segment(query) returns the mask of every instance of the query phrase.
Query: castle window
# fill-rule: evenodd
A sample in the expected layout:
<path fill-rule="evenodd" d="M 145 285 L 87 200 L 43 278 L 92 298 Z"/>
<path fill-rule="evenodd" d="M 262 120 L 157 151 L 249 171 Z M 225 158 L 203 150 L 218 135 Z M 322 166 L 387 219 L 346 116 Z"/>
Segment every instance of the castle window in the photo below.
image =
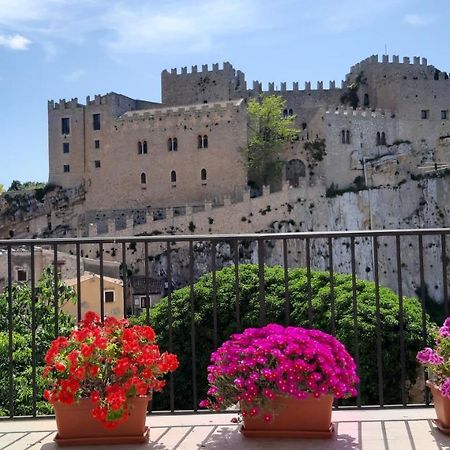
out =
<path fill-rule="evenodd" d="M 142 149 L 142 153 L 145 154 L 147 154 L 147 141 L 143 141 Z"/>
<path fill-rule="evenodd" d="M 64 135 L 69 135 L 70 133 L 70 118 L 62 118 L 61 121 L 61 134 Z"/>
<path fill-rule="evenodd" d="M 65 142 L 64 144 L 63 142 L 63 153 L 69 153 L 70 149 L 70 147 L 69 143 Z"/>
<path fill-rule="evenodd" d="M 172 183 L 176 183 L 177 179 L 176 171 L 172 170 L 171 172 L 170 179 L 171 177 L 171 181 Z"/>
<path fill-rule="evenodd" d="M 365 94 L 364 95 L 363 105 L 366 107 L 370 105 L 369 100 L 369 96 L 367 93 Z"/>
<path fill-rule="evenodd" d="M 377 132 L 376 137 L 376 144 L 377 146 L 381 145 L 381 139 L 380 132 Z"/>
<path fill-rule="evenodd" d="M 290 108 L 288 111 L 288 115 L 291 116 L 293 116 L 293 109 Z"/>
<path fill-rule="evenodd" d="M 421 119 L 428 119 L 429 117 L 429 110 L 421 110 Z"/>
<path fill-rule="evenodd" d="M 70 171 L 70 165 L 64 165 L 63 168 L 64 173 L 69 173 Z"/>
<path fill-rule="evenodd" d="M 146 184 L 147 182 L 146 174 L 145 173 L 141 173 L 140 178 L 141 185 L 142 184 Z"/>
<path fill-rule="evenodd" d="M 288 115 L 288 111 L 289 110 L 285 109 L 283 111 L 283 117 L 287 117 Z"/>
<path fill-rule="evenodd" d="M 96 140 L 95 139 L 94 144 L 95 149 L 99 149 L 100 147 L 100 140 Z"/>
<path fill-rule="evenodd" d="M 206 135 L 199 135 L 198 138 L 198 148 L 208 148 L 208 136 Z"/>
<path fill-rule="evenodd" d="M 143 150 L 142 144 L 140 140 L 138 143 L 138 154 L 142 154 Z"/>
<path fill-rule="evenodd" d="M 441 110 L 441 119 L 444 120 L 448 119 L 448 110 Z"/>
<path fill-rule="evenodd" d="M 204 169 L 201 169 L 201 180 L 206 183 L 202 183 L 202 184 L 206 184 L 207 178 L 207 173 L 206 169 L 202 168 Z"/>
<path fill-rule="evenodd" d="M 95 168 L 100 168 L 101 166 L 100 160 L 95 160 L 94 164 L 95 166 Z"/>
<path fill-rule="evenodd" d="M 100 120 L 100 115 L 98 112 L 97 114 L 93 114 L 93 130 L 97 131 L 101 129 Z"/>
<path fill-rule="evenodd" d="M 177 151 L 177 138 L 175 137 L 173 138 L 169 138 L 168 141 L 168 151 L 172 151 L 173 152 Z"/>
<path fill-rule="evenodd" d="M 350 144 L 350 131 L 348 130 L 342 130 L 341 133 L 341 143 L 344 144 Z"/>
<path fill-rule="evenodd" d="M 381 135 L 381 145 L 386 145 L 386 139 L 385 132 L 382 132 Z"/>

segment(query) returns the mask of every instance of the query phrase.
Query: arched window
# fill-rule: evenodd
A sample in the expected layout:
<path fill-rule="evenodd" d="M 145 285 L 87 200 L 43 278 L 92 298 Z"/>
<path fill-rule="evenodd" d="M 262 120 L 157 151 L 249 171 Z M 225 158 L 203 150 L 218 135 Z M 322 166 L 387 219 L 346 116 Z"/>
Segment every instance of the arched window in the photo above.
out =
<path fill-rule="evenodd" d="M 285 109 L 283 111 L 283 117 L 287 117 L 288 115 L 288 111 L 289 110 Z"/>
<path fill-rule="evenodd" d="M 366 92 L 366 94 L 364 94 L 364 99 L 363 103 L 365 107 L 366 107 L 370 105 L 369 100 L 369 96 Z"/>
<path fill-rule="evenodd" d="M 350 131 L 348 130 L 346 130 L 346 144 L 350 144 Z"/>
<path fill-rule="evenodd" d="M 288 111 L 288 115 L 291 116 L 293 116 L 293 109 L 290 108 Z"/>
<path fill-rule="evenodd" d="M 143 141 L 142 153 L 145 154 L 147 154 L 147 141 Z"/>
<path fill-rule="evenodd" d="M 385 132 L 382 132 L 381 135 L 381 145 L 386 145 L 386 139 Z"/>
<path fill-rule="evenodd" d="M 205 168 L 201 169 L 201 179 L 202 181 L 206 181 L 207 179 L 207 172 Z"/>
<path fill-rule="evenodd" d="M 346 142 L 345 130 L 342 130 L 341 133 L 341 143 L 343 144 L 347 143 Z"/>
<path fill-rule="evenodd" d="M 376 137 L 376 144 L 378 147 L 381 143 L 381 141 L 380 132 L 377 132 Z"/>
<path fill-rule="evenodd" d="M 175 136 L 172 140 L 172 151 L 177 151 L 177 139 Z"/>
<path fill-rule="evenodd" d="M 305 178 L 306 169 L 305 164 L 301 160 L 297 159 L 293 159 L 288 162 L 285 167 L 285 173 L 286 181 L 288 181 L 290 186 L 299 187 L 301 178 Z"/>
<path fill-rule="evenodd" d="M 142 154 L 143 149 L 141 141 L 139 141 L 138 144 L 138 154 Z"/>
<path fill-rule="evenodd" d="M 146 184 L 147 182 L 146 174 L 145 173 L 141 173 L 140 180 L 141 184 Z"/>
<path fill-rule="evenodd" d="M 208 148 L 208 136 L 206 135 L 199 135 L 198 138 L 198 147 L 199 149 L 204 148 Z"/>
<path fill-rule="evenodd" d="M 170 178 L 171 176 L 171 181 L 172 183 L 176 183 L 177 179 L 176 171 L 172 170 L 171 173 Z"/>
<path fill-rule="evenodd" d="M 173 143 L 172 138 L 169 138 L 167 143 L 168 151 L 173 151 Z"/>

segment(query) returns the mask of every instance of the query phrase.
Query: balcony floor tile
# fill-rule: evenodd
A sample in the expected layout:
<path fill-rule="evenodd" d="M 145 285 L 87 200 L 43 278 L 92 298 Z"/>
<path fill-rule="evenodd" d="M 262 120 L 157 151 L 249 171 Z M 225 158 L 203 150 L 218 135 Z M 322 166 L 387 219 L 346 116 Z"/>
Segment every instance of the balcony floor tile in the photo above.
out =
<path fill-rule="evenodd" d="M 150 428 L 150 442 L 145 445 L 120 446 L 120 450 L 201 450 L 205 449 L 218 450 L 239 450 L 243 449 L 256 450 L 272 449 L 287 450 L 300 448 L 304 450 L 440 450 L 450 449 L 450 437 L 439 432 L 431 422 L 435 415 L 433 408 L 409 408 L 407 409 L 361 410 L 338 410 L 333 412 L 333 420 L 336 430 L 336 435 L 332 440 L 253 439 L 245 438 L 240 434 L 238 425 L 232 424 L 231 419 L 235 414 L 202 414 L 152 415 L 147 418 L 147 424 Z M 56 428 L 54 419 L 19 420 L 0 420 L 0 450 L 54 450 L 58 448 L 53 441 Z M 94 450 L 111 450 L 112 446 L 96 446 Z M 75 450 L 88 447 L 69 447 Z"/>

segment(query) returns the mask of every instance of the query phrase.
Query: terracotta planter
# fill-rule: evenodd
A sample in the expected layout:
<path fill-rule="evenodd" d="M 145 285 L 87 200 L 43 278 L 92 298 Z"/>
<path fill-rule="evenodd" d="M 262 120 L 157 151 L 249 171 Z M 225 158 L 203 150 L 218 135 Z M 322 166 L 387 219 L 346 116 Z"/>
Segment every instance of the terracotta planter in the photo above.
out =
<path fill-rule="evenodd" d="M 433 421 L 440 430 L 446 434 L 450 435 L 450 399 L 442 395 L 438 387 L 428 380 L 427 379 L 426 384 L 430 389 L 432 393 L 433 397 L 433 401 L 437 417 L 438 418 Z"/>
<path fill-rule="evenodd" d="M 282 437 L 290 438 L 294 437 L 301 438 L 331 438 L 334 432 L 333 426 L 331 420 L 333 397 L 332 395 L 324 395 L 319 400 L 310 395 L 308 398 L 301 400 L 285 396 L 277 396 L 272 402 L 274 410 L 274 417 L 271 422 L 267 422 L 261 417 L 244 417 L 244 423 L 240 431 L 247 437 Z"/>
<path fill-rule="evenodd" d="M 67 446 L 72 445 L 122 444 L 125 443 L 143 443 L 148 442 L 149 436 L 149 428 L 145 426 L 147 407 L 150 397 L 136 397 L 129 400 L 129 405 L 130 415 L 128 419 L 114 429 L 106 429 L 99 420 L 92 418 L 91 413 L 93 403 L 88 399 L 82 399 L 78 404 L 68 405 L 59 402 L 53 405 L 55 412 L 58 433 L 55 438 L 55 442 L 59 445 Z"/>

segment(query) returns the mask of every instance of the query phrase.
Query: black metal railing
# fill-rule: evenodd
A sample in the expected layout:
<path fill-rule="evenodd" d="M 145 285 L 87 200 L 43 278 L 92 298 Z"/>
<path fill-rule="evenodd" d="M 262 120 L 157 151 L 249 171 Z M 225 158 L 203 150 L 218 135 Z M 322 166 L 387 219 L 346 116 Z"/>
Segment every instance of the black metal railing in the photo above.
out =
<path fill-rule="evenodd" d="M 174 309 L 176 289 L 187 286 L 189 306 L 184 321 L 187 326 L 191 367 L 181 367 L 190 377 L 189 400 L 182 401 L 176 381 L 177 374 L 170 374 L 165 402 L 160 401 L 162 408 L 174 412 L 182 410 L 197 411 L 198 400 L 203 394 L 205 348 L 216 349 L 224 339 L 219 310 L 220 298 L 218 272 L 223 267 L 230 266 L 233 274 L 233 319 L 229 329 L 241 331 L 250 322 L 245 313 L 249 307 L 249 300 L 241 289 L 243 264 L 253 263 L 258 304 L 257 321 L 261 326 L 274 319 L 285 324 L 292 324 L 299 307 L 298 298 L 293 301 L 291 270 L 302 266 L 305 280 L 300 302 L 305 309 L 304 321 L 295 325 L 313 326 L 319 314 L 327 318 L 326 332 L 339 336 L 340 311 L 337 302 L 337 275 L 348 273 L 348 298 L 350 303 L 351 319 L 346 325 L 351 331 L 350 347 L 359 370 L 363 370 L 360 349 L 366 337 L 361 320 L 367 321 L 374 331 L 375 343 L 370 356 L 376 363 L 376 406 L 385 407 L 392 402 L 386 401 L 385 356 L 385 325 L 382 320 L 384 287 L 388 287 L 395 292 L 398 308 L 395 327 L 398 340 L 398 375 L 400 392 L 398 405 L 406 407 L 411 404 L 429 405 L 429 399 L 424 389 L 422 401 L 410 400 L 407 367 L 411 351 L 405 340 L 407 336 L 418 334 L 421 347 L 429 343 L 429 321 L 437 322 L 448 315 L 448 229 L 432 229 L 410 230 L 393 230 L 225 235 L 159 236 L 0 240 L 0 351 L 2 375 L 0 371 L 0 414 L 11 418 L 23 415 L 37 416 L 41 414 L 39 375 L 42 359 L 39 347 L 43 338 L 38 316 L 38 279 L 48 262 L 51 267 L 51 291 L 44 291 L 51 301 L 52 333 L 55 337 L 61 332 L 61 283 L 72 275 L 76 280 L 76 320 L 84 314 L 82 277 L 85 258 L 92 257 L 90 264 L 98 268 L 99 284 L 97 305 L 101 318 L 105 318 L 105 271 L 121 279 L 123 302 L 120 309 L 125 317 L 137 313 L 130 280 L 137 273 L 146 277 L 145 292 L 139 294 L 146 302 L 141 311 L 141 320 L 152 324 L 149 279 L 156 276 L 164 278 L 162 297 L 166 298 L 166 342 L 161 345 L 172 352 L 177 350 L 175 342 L 181 340 L 173 324 L 181 319 Z M 29 408 L 18 408 L 17 384 L 20 380 L 17 370 L 23 362 L 23 355 L 16 354 L 16 324 L 21 314 L 16 285 L 17 277 L 28 283 L 30 296 L 29 343 L 31 350 L 28 392 Z M 204 329 L 199 334 L 196 281 L 209 272 L 211 314 Z M 267 267 L 281 265 L 283 279 L 280 311 L 273 311 L 273 299 L 267 299 Z M 369 305 L 371 314 L 361 317 L 360 279 L 373 282 L 373 304 Z M 418 329 L 406 322 L 405 300 L 415 296 L 420 312 Z M 316 271 L 327 277 L 326 304 L 318 306 L 316 299 Z M 360 407 L 374 406 L 364 401 L 360 392 L 353 406 Z M 350 403 L 340 402 L 338 408 Z"/>

